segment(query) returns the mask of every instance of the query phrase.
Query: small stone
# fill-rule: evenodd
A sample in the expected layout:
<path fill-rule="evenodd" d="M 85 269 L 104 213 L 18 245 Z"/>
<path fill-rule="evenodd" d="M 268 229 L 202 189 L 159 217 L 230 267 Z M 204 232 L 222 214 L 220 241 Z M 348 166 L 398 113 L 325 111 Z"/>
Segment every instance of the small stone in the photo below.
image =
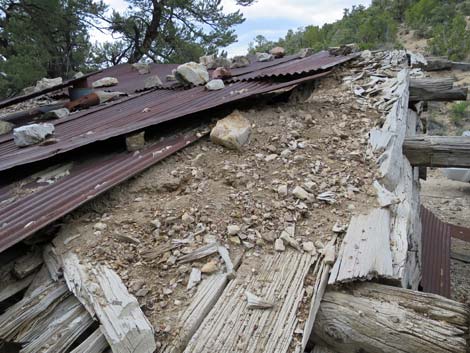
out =
<path fill-rule="evenodd" d="M 41 118 L 41 119 L 48 120 L 57 119 L 61 119 L 66 117 L 70 115 L 70 113 L 69 109 L 65 108 L 61 108 L 59 109 L 53 110 L 45 113 Z"/>
<path fill-rule="evenodd" d="M 234 244 L 237 245 L 241 245 L 241 241 L 239 237 L 237 236 L 233 236 L 229 238 L 229 241 Z"/>
<path fill-rule="evenodd" d="M 93 88 L 106 87 L 114 86 L 118 84 L 119 82 L 117 78 L 113 77 L 105 77 L 93 82 L 92 85 Z"/>
<path fill-rule="evenodd" d="M 35 91 L 39 91 L 50 88 L 54 87 L 63 83 L 63 79 L 61 77 L 58 77 L 50 79 L 46 78 L 42 78 L 41 80 L 37 81 L 35 88 Z"/>
<path fill-rule="evenodd" d="M 182 216 L 181 218 L 184 223 L 187 224 L 191 224 L 195 222 L 195 218 L 190 215 L 189 213 L 185 212 Z"/>
<path fill-rule="evenodd" d="M 276 159 L 279 156 L 276 154 L 269 154 L 269 155 L 265 157 L 265 161 L 268 162 L 270 162 Z"/>
<path fill-rule="evenodd" d="M 126 145 L 127 149 L 129 152 L 133 152 L 142 149 L 145 145 L 145 131 L 141 131 L 141 132 L 126 137 Z"/>
<path fill-rule="evenodd" d="M 156 220 L 151 221 L 151 224 L 157 229 L 159 229 L 161 227 L 161 223 L 159 219 L 154 219 Z"/>
<path fill-rule="evenodd" d="M 224 88 L 225 88 L 224 82 L 220 79 L 214 79 L 210 81 L 205 85 L 205 86 L 207 90 L 211 91 L 220 90 Z"/>
<path fill-rule="evenodd" d="M 271 232 L 263 233 L 262 232 L 261 237 L 267 242 L 272 243 L 276 240 L 275 235 L 273 231 L 269 231 Z"/>
<path fill-rule="evenodd" d="M 277 191 L 279 195 L 284 197 L 287 196 L 288 192 L 288 188 L 286 184 L 283 184 L 278 187 Z"/>
<path fill-rule="evenodd" d="M 175 75 L 169 74 L 170 75 L 166 75 L 165 80 L 169 82 L 176 81 L 176 79 Z"/>
<path fill-rule="evenodd" d="M 0 120 L 0 135 L 8 133 L 13 130 L 13 129 L 15 125 L 9 122 Z"/>
<path fill-rule="evenodd" d="M 139 75 L 140 73 L 141 75 L 150 73 L 151 70 L 149 64 L 145 63 L 136 63 L 132 64 L 132 69 L 136 71 L 138 71 Z"/>
<path fill-rule="evenodd" d="M 217 263 L 214 261 L 210 261 L 204 265 L 203 266 L 201 269 L 201 273 L 205 273 L 209 274 L 217 271 L 218 270 Z"/>
<path fill-rule="evenodd" d="M 143 288 L 139 290 L 138 290 L 135 295 L 137 297 L 142 297 L 146 296 L 149 292 L 149 290 L 144 288 Z"/>
<path fill-rule="evenodd" d="M 230 68 L 238 68 L 245 67 L 250 65 L 250 62 L 246 56 L 236 56 L 232 58 L 232 62 L 230 66 Z"/>
<path fill-rule="evenodd" d="M 313 200 L 313 195 L 308 192 L 299 186 L 296 186 L 292 192 L 293 195 L 297 198 L 301 200 L 305 200 L 309 201 Z"/>
<path fill-rule="evenodd" d="M 256 55 L 257 61 L 260 62 L 266 62 L 274 60 L 274 56 L 270 54 L 266 53 L 261 53 L 257 52 Z"/>
<path fill-rule="evenodd" d="M 282 58 L 285 54 L 285 49 L 282 47 L 281 47 L 277 46 L 279 47 L 275 47 L 270 50 L 270 54 L 275 58 Z"/>
<path fill-rule="evenodd" d="M 239 149 L 248 142 L 251 135 L 251 126 L 250 121 L 237 111 L 234 111 L 233 113 L 218 121 L 216 125 L 212 130 L 210 136 L 212 142 L 226 147 L 230 149 Z"/>
<path fill-rule="evenodd" d="M 164 85 L 158 75 L 153 75 L 148 77 L 147 77 L 144 82 L 144 88 L 146 89 L 150 89 L 156 87 Z"/>
<path fill-rule="evenodd" d="M 232 74 L 229 68 L 221 67 L 219 67 L 213 71 L 212 74 L 212 78 L 213 80 L 217 79 L 221 79 L 228 78 L 232 77 Z"/>
<path fill-rule="evenodd" d="M 307 241 L 309 242 L 304 242 L 302 243 L 302 247 L 305 252 L 311 253 L 315 252 L 315 247 L 313 242 Z"/>
<path fill-rule="evenodd" d="M 26 125 L 13 129 L 13 135 L 14 141 L 17 146 L 22 147 L 32 145 L 43 141 L 54 133 L 54 125 L 49 123 L 45 123 L 43 124 L 34 124 Z"/>
<path fill-rule="evenodd" d="M 228 225 L 227 228 L 227 233 L 229 236 L 233 236 L 238 234 L 240 231 L 241 230 L 239 226 L 235 225 Z"/>
<path fill-rule="evenodd" d="M 190 62 L 181 65 L 177 67 L 175 74 L 176 79 L 184 84 L 191 84 L 196 86 L 204 84 L 209 81 L 209 75 L 205 66 L 194 62 Z"/>
<path fill-rule="evenodd" d="M 102 222 L 97 222 L 99 223 L 94 224 L 93 228 L 96 230 L 97 230 L 101 231 L 106 229 L 107 227 L 107 225 L 106 224 Z"/>
<path fill-rule="evenodd" d="M 276 239 L 276 240 L 274 244 L 274 249 L 277 251 L 281 252 L 285 251 L 285 247 L 282 239 Z"/>

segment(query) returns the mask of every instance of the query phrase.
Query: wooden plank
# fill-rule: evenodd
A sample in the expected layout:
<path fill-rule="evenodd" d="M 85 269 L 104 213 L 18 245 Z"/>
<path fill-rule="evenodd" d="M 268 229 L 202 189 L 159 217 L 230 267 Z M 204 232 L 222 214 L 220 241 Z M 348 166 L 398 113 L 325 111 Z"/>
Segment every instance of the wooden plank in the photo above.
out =
<path fill-rule="evenodd" d="M 440 167 L 459 167 L 466 168 L 470 167 L 470 137 L 462 136 L 440 136 L 418 135 L 420 136 L 409 137 L 405 139 L 403 147 L 403 152 L 413 166 Z"/>
<path fill-rule="evenodd" d="M 452 258 L 450 259 L 456 260 L 467 263 L 470 263 L 470 255 L 458 252 L 452 251 L 451 252 L 450 257 Z"/>
<path fill-rule="evenodd" d="M 18 278 L 23 278 L 35 272 L 38 267 L 43 263 L 43 261 L 40 249 L 35 249 L 16 260 L 14 266 L 13 270 L 13 274 Z"/>
<path fill-rule="evenodd" d="M 265 256 L 261 259 L 254 257 L 246 258 L 237 272 L 237 277 L 229 283 L 222 296 L 207 316 L 186 347 L 184 353 L 197 352 L 221 352 L 274 353 L 287 352 L 291 343 L 295 329 L 298 323 L 297 312 L 303 296 L 304 280 L 311 266 L 314 259 L 310 254 L 305 254 L 290 249 L 285 252 Z M 248 309 L 244 291 L 248 291 L 270 302 L 275 302 L 275 307 L 268 309 Z"/>
<path fill-rule="evenodd" d="M 314 329 L 314 341 L 339 353 L 368 352 L 399 353 L 459 353 L 467 351 L 466 336 L 468 332 L 468 308 L 463 304 L 447 299 L 442 296 L 372 283 L 357 283 L 348 287 L 339 289 L 329 288 L 325 295 L 320 308 Z"/>
<path fill-rule="evenodd" d="M 410 95 L 412 95 L 414 89 L 422 89 L 434 91 L 441 91 L 448 90 L 453 88 L 454 80 L 451 76 L 446 78 L 430 78 L 410 79 Z"/>
<path fill-rule="evenodd" d="M 351 220 L 346 234 L 344 238 L 338 255 L 338 259 L 334 265 L 328 283 L 333 284 L 339 282 L 347 282 L 355 280 L 369 280 L 376 277 L 387 278 L 393 278 L 393 273 L 392 254 L 389 246 L 390 240 L 390 211 L 387 209 L 375 209 L 366 215 L 353 216 Z"/>
<path fill-rule="evenodd" d="M 63 265 L 64 277 L 70 290 L 85 307 L 92 317 L 97 317 L 101 324 L 102 331 L 114 353 L 126 353 L 130 352 L 153 353 L 156 347 L 152 326 L 143 313 L 135 297 L 129 294 L 126 288 L 117 274 L 109 268 L 99 265 L 94 267 L 80 261 L 77 255 L 71 252 L 67 252 L 61 256 Z"/>
<path fill-rule="evenodd" d="M 105 337 L 100 328 L 98 328 L 86 339 L 78 346 L 69 353 L 101 353 L 105 351 L 109 346 Z"/>
<path fill-rule="evenodd" d="M 25 289 L 30 285 L 33 280 L 36 274 L 32 274 L 27 277 L 24 278 L 19 280 L 15 280 L 13 279 L 3 284 L 0 290 L 0 302 L 1 302 L 9 298 Z"/>
<path fill-rule="evenodd" d="M 410 91 L 410 102 L 427 101 L 463 101 L 467 100 L 468 88 L 465 87 L 461 88 L 455 88 L 444 90 L 434 90 L 419 88 L 415 88 Z"/>

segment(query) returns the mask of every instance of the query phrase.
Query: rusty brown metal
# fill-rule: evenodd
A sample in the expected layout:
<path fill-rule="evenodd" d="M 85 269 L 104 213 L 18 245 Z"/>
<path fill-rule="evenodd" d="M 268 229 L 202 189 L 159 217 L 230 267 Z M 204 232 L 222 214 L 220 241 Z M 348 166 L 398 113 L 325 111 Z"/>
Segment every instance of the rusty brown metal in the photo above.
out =
<path fill-rule="evenodd" d="M 450 298 L 450 261 L 451 239 L 451 232 L 449 224 L 442 221 L 422 205 L 421 210 L 422 236 L 422 279 L 421 283 L 423 291 L 441 295 Z"/>
<path fill-rule="evenodd" d="M 470 228 L 468 228 L 452 224 L 449 224 L 451 237 L 457 238 L 464 241 L 470 242 Z"/>
<path fill-rule="evenodd" d="M 256 95 L 284 88 L 325 76 L 330 72 L 324 72 L 281 83 L 252 81 L 233 83 L 218 91 L 207 91 L 203 86 L 181 91 L 158 90 L 145 93 L 111 104 L 79 112 L 55 122 L 55 136 L 57 143 L 45 146 L 37 145 L 21 148 L 15 146 L 11 133 L 0 136 L 0 171 L 41 160 L 78 148 L 82 146 L 132 132 L 167 121 L 187 116 L 216 107 L 252 97 Z"/>
<path fill-rule="evenodd" d="M 78 165 L 71 169 L 69 174 L 51 185 L 41 188 L 37 191 L 25 192 L 26 196 L 16 196 L 10 185 L 0 190 L 0 214 L 0 252 L 17 243 L 93 198 L 154 164 L 197 140 L 204 135 L 195 132 L 191 132 L 180 136 L 167 138 L 161 142 L 135 153 L 122 152 L 92 160 Z"/>

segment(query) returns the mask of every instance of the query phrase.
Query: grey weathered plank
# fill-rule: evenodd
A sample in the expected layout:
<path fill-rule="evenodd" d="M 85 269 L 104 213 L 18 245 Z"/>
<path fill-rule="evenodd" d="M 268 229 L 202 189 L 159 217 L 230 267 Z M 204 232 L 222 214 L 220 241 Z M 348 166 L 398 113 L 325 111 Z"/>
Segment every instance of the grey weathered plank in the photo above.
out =
<path fill-rule="evenodd" d="M 410 102 L 427 101 L 463 101 L 467 99 L 468 92 L 468 88 L 464 87 L 465 88 L 453 88 L 445 90 L 435 90 L 420 88 L 415 88 L 410 91 Z"/>

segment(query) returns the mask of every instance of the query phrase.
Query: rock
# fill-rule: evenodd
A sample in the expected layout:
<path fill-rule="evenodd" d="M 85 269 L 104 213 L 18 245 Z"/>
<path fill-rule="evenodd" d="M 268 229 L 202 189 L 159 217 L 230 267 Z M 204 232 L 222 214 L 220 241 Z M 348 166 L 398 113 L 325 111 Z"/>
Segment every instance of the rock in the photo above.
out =
<path fill-rule="evenodd" d="M 220 79 L 216 79 L 210 81 L 205 85 L 206 89 L 210 91 L 219 90 L 223 89 L 225 87 L 224 82 Z"/>
<path fill-rule="evenodd" d="M 271 232 L 263 233 L 262 232 L 261 236 L 266 242 L 273 243 L 276 239 L 273 231 L 269 231 Z"/>
<path fill-rule="evenodd" d="M 111 77 L 105 77 L 93 82 L 92 85 L 93 88 L 108 87 L 117 85 L 119 82 L 117 78 Z"/>
<path fill-rule="evenodd" d="M 231 236 L 229 239 L 230 242 L 236 245 L 241 245 L 241 241 L 239 237 L 237 236 Z"/>
<path fill-rule="evenodd" d="M 298 54 L 300 58 L 303 58 L 308 57 L 314 54 L 314 50 L 311 48 L 301 48 Z"/>
<path fill-rule="evenodd" d="M 279 239 L 281 239 L 286 243 L 293 248 L 297 250 L 300 250 L 300 246 L 299 244 L 287 230 L 283 230 L 281 234 Z"/>
<path fill-rule="evenodd" d="M 246 144 L 249 140 L 251 135 L 251 126 L 250 121 L 237 111 L 234 111 L 233 113 L 218 121 L 216 125 L 211 131 L 210 136 L 212 142 L 226 147 L 230 149 L 236 149 L 240 150 L 242 146 Z"/>
<path fill-rule="evenodd" d="M 106 224 L 102 222 L 99 222 L 93 225 L 93 229 L 101 231 L 106 229 L 107 227 L 107 225 Z"/>
<path fill-rule="evenodd" d="M 126 145 L 127 149 L 129 152 L 133 152 L 142 149 L 145 145 L 145 131 L 140 132 L 126 137 Z"/>
<path fill-rule="evenodd" d="M 205 273 L 209 274 L 217 271 L 218 270 L 217 263 L 214 261 L 210 261 L 201 267 L 201 273 Z"/>
<path fill-rule="evenodd" d="M 277 251 L 281 252 L 285 251 L 285 247 L 282 239 L 276 239 L 274 245 L 274 249 Z"/>
<path fill-rule="evenodd" d="M 216 66 L 215 66 L 216 68 L 223 67 L 223 68 L 230 69 L 232 61 L 230 59 L 220 56 L 222 57 L 217 57 L 215 60 Z"/>
<path fill-rule="evenodd" d="M 205 66 L 194 62 L 190 62 L 181 65 L 177 67 L 175 74 L 176 79 L 184 84 L 200 85 L 204 84 L 209 81 L 209 75 Z"/>
<path fill-rule="evenodd" d="M 207 55 L 199 58 L 199 63 L 203 65 L 208 69 L 215 69 L 216 67 L 216 63 L 215 56 L 213 55 Z"/>
<path fill-rule="evenodd" d="M 125 234 L 116 233 L 115 236 L 117 239 L 122 241 L 125 242 L 133 244 L 140 244 L 140 240 L 136 238 L 129 235 Z"/>
<path fill-rule="evenodd" d="M 144 82 L 144 88 L 146 89 L 150 89 L 156 87 L 164 85 L 158 75 L 153 75 L 146 78 L 146 79 Z"/>
<path fill-rule="evenodd" d="M 149 292 L 149 290 L 144 288 L 142 288 L 138 290 L 135 294 L 136 297 L 142 297 L 146 296 Z"/>
<path fill-rule="evenodd" d="M 279 195 L 284 197 L 287 196 L 288 192 L 288 188 L 286 184 L 283 184 L 278 187 L 277 191 Z"/>
<path fill-rule="evenodd" d="M 228 225 L 227 228 L 227 233 L 229 236 L 233 236 L 238 234 L 240 231 L 241 230 L 239 226 L 235 225 Z"/>
<path fill-rule="evenodd" d="M 188 290 L 196 286 L 201 280 L 201 270 L 200 270 L 196 268 L 192 268 L 188 282 L 187 288 Z"/>
<path fill-rule="evenodd" d="M 322 193 L 317 196 L 317 199 L 320 200 L 324 201 L 330 204 L 332 204 L 336 202 L 336 195 L 334 192 L 330 191 L 327 191 Z"/>
<path fill-rule="evenodd" d="M 49 78 L 42 78 L 41 80 L 37 81 L 35 88 L 35 91 L 38 91 L 54 87 L 63 83 L 63 81 L 61 77 L 56 77 L 58 78 L 47 79 Z"/>
<path fill-rule="evenodd" d="M 9 122 L 0 120 L 0 135 L 8 133 L 13 130 L 13 129 L 15 125 Z"/>
<path fill-rule="evenodd" d="M 212 73 L 212 78 L 213 80 L 217 79 L 221 79 L 228 78 L 232 77 L 231 69 L 223 67 L 217 67 Z"/>
<path fill-rule="evenodd" d="M 42 124 L 34 124 L 26 125 L 13 129 L 13 135 L 14 141 L 17 146 L 22 147 L 32 145 L 43 141 L 54 133 L 54 124 L 44 123 Z"/>
<path fill-rule="evenodd" d="M 270 162 L 276 159 L 279 156 L 276 154 L 269 154 L 269 155 L 265 157 L 265 161 L 268 162 Z"/>
<path fill-rule="evenodd" d="M 159 219 L 156 219 L 150 222 L 156 229 L 159 229 L 161 227 L 161 223 Z"/>
<path fill-rule="evenodd" d="M 166 81 L 172 82 L 170 81 L 176 81 L 176 79 L 175 75 L 169 74 L 171 75 L 166 75 Z"/>
<path fill-rule="evenodd" d="M 73 77 L 75 79 L 77 79 L 82 77 L 85 75 L 80 71 L 76 73 L 75 73 Z"/>
<path fill-rule="evenodd" d="M 232 62 L 231 63 L 230 68 L 238 68 L 245 67 L 250 65 L 250 63 L 249 59 L 245 56 L 236 56 L 232 58 Z"/>
<path fill-rule="evenodd" d="M 99 102 L 101 104 L 106 102 L 115 100 L 122 96 L 127 96 L 127 93 L 123 92 L 112 92 L 98 91 L 93 92 L 98 96 Z"/>
<path fill-rule="evenodd" d="M 261 53 L 257 52 L 256 55 L 257 61 L 260 62 L 265 62 L 274 60 L 274 56 L 270 54 L 266 53 Z"/>
<path fill-rule="evenodd" d="M 309 241 L 310 242 L 304 242 L 302 243 L 302 247 L 304 251 L 309 253 L 313 253 L 315 252 L 315 248 L 314 243 Z"/>
<path fill-rule="evenodd" d="M 183 223 L 187 224 L 191 224 L 195 222 L 194 216 L 193 218 L 189 213 L 185 212 L 182 216 L 181 218 L 183 222 Z"/>
<path fill-rule="evenodd" d="M 69 114 L 70 116 L 70 111 L 66 108 L 61 108 L 59 109 L 53 110 L 45 113 L 41 118 L 41 119 L 48 120 L 57 119 L 61 119 L 67 117 Z"/>
<path fill-rule="evenodd" d="M 270 54 L 275 58 L 282 58 L 285 54 L 285 49 L 282 47 L 281 47 L 277 46 L 279 47 L 275 47 L 270 50 Z"/>
<path fill-rule="evenodd" d="M 296 186 L 292 192 L 293 195 L 297 198 L 301 200 L 303 200 L 312 201 L 314 197 L 313 196 L 313 195 L 308 192 L 301 187 L 300 186 Z"/>
<path fill-rule="evenodd" d="M 132 69 L 136 71 L 138 71 L 138 73 L 142 75 L 142 74 L 146 74 L 150 73 L 151 70 L 149 64 L 145 63 L 135 63 L 133 64 L 132 65 Z"/>

